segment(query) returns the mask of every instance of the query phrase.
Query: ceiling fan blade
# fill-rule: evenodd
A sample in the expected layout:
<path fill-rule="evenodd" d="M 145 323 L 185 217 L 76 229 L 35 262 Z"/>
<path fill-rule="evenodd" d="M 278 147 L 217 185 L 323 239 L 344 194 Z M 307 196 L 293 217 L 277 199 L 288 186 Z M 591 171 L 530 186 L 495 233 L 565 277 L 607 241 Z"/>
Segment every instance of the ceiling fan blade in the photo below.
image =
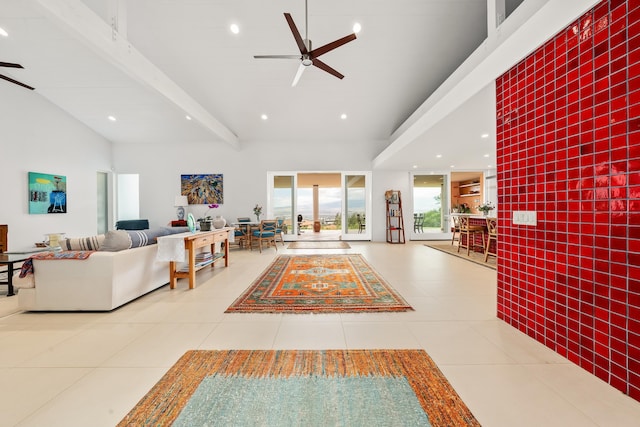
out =
<path fill-rule="evenodd" d="M 0 66 L 2 67 L 19 68 L 25 68 L 19 64 L 3 62 L 0 62 Z"/>
<path fill-rule="evenodd" d="M 3 79 L 10 82 L 15 84 L 26 88 L 30 90 L 34 90 L 35 88 L 32 87 L 3 75 L 0 75 L 0 79 Z"/>
<path fill-rule="evenodd" d="M 287 21 L 297 44 L 302 55 L 303 54 L 307 54 L 308 52 L 307 48 L 290 14 L 288 13 L 283 13 Z"/>
<path fill-rule="evenodd" d="M 292 83 L 292 87 L 295 87 L 300 79 L 306 67 L 304 64 L 300 63 L 300 64 L 296 73 L 296 74 Z"/>
<path fill-rule="evenodd" d="M 356 39 L 356 34 L 351 34 L 335 41 L 319 47 L 309 52 L 311 59 L 316 58 L 347 43 Z"/>
<path fill-rule="evenodd" d="M 301 60 L 301 55 L 297 54 L 299 55 L 254 55 L 255 60 L 256 59 L 294 59 Z"/>
<path fill-rule="evenodd" d="M 316 58 L 317 59 L 313 59 L 313 65 L 331 74 L 340 79 L 344 79 L 344 75 L 343 75 L 336 70 L 329 66 L 325 63 Z"/>

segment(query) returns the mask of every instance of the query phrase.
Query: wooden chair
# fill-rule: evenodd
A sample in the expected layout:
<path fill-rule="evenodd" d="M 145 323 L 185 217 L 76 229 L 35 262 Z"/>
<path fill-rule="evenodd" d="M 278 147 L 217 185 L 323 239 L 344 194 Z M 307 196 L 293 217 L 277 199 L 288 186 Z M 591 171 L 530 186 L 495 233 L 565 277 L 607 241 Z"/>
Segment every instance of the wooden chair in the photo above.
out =
<path fill-rule="evenodd" d="M 239 236 L 242 241 L 243 239 L 243 246 L 246 245 L 250 247 L 251 245 L 250 238 L 251 240 L 251 234 L 252 230 L 248 223 L 252 222 L 250 217 L 237 217 L 237 221 L 238 225 L 236 226 L 234 232 L 237 240 Z"/>
<path fill-rule="evenodd" d="M 487 262 L 489 254 L 490 255 L 497 257 L 497 218 L 493 217 L 486 218 L 488 237 L 485 248 L 485 254 L 484 261 Z M 494 251 L 491 251 L 491 241 L 495 242 L 494 248 L 493 246 Z"/>
<path fill-rule="evenodd" d="M 234 238 L 235 242 L 240 248 L 244 248 L 248 243 L 249 241 L 249 237 L 246 228 L 241 227 L 237 225 L 234 229 Z"/>
<path fill-rule="evenodd" d="M 272 241 L 277 252 L 276 239 L 277 220 L 261 220 L 260 226 L 258 230 L 254 230 L 251 235 L 251 251 L 253 248 L 254 243 L 257 243 L 261 253 L 262 251 L 262 243 L 265 242 L 270 245 Z"/>
<path fill-rule="evenodd" d="M 451 244 L 453 245 L 455 241 L 459 241 L 460 239 L 460 227 L 459 218 L 456 214 L 451 216 L 453 222 L 453 226 L 451 227 L 452 235 Z M 457 234 L 457 239 L 456 236 L 456 232 Z"/>
<path fill-rule="evenodd" d="M 482 238 L 482 248 L 485 248 L 484 234 L 485 230 L 484 226 L 474 225 L 470 225 L 469 216 L 459 216 L 460 232 L 459 240 L 458 245 L 458 253 L 461 247 L 467 249 L 467 255 L 469 255 L 471 248 L 475 246 L 475 235 L 480 234 Z M 466 236 L 466 239 L 462 238 Z"/>

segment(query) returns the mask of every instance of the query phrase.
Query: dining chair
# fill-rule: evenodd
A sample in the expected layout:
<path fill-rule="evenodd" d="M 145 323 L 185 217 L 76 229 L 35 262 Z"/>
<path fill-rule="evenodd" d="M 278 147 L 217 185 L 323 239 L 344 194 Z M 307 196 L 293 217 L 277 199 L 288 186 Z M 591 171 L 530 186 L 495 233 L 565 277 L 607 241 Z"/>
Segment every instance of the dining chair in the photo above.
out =
<path fill-rule="evenodd" d="M 234 237 L 235 243 L 237 243 L 240 248 L 244 248 L 248 243 L 249 237 L 246 228 L 241 227 L 239 226 L 235 226 L 234 231 Z"/>
<path fill-rule="evenodd" d="M 250 245 L 252 251 L 254 243 L 258 244 L 260 252 L 262 252 L 262 245 L 265 241 L 269 246 L 272 242 L 277 252 L 276 238 L 277 220 L 262 220 L 259 229 L 252 231 Z"/>
<path fill-rule="evenodd" d="M 480 234 L 482 238 L 482 248 L 485 249 L 485 241 L 484 237 L 485 231 L 485 227 L 478 225 L 471 225 L 470 220 L 468 216 L 459 216 L 460 232 L 459 240 L 458 245 L 458 252 L 460 252 L 460 248 L 467 248 L 467 255 L 469 255 L 471 248 L 475 246 L 480 246 L 475 243 L 475 235 Z"/>
<path fill-rule="evenodd" d="M 484 261 L 487 262 L 489 255 L 497 257 L 497 236 L 498 238 L 497 229 L 497 218 L 493 217 L 487 217 L 486 220 L 488 236 L 485 249 L 485 254 Z M 496 242 L 492 248 L 491 246 L 491 241 Z"/>

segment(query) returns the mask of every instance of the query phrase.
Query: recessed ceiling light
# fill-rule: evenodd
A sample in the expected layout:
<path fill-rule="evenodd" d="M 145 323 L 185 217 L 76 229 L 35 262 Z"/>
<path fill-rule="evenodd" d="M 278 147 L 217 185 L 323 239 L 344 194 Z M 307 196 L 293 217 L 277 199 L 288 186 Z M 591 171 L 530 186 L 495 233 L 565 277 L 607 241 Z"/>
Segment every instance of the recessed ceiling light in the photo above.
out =
<path fill-rule="evenodd" d="M 442 156 L 443 155 L 439 154 L 435 156 L 438 158 L 442 158 Z"/>
<path fill-rule="evenodd" d="M 0 28 L 0 35 L 6 37 L 8 37 L 8 33 L 2 28 Z"/>
<path fill-rule="evenodd" d="M 358 33 L 361 31 L 362 27 L 360 23 L 356 22 L 353 26 L 353 32 L 357 34 Z"/>
<path fill-rule="evenodd" d="M 238 34 L 240 30 L 238 25 L 234 23 L 230 25 L 230 31 L 234 34 Z"/>
<path fill-rule="evenodd" d="M 269 117 L 265 114 L 262 114 L 261 117 L 262 120 L 267 120 L 268 118 Z"/>
<path fill-rule="evenodd" d="M 186 114 L 185 119 L 189 121 L 193 119 L 188 115 L 187 116 Z"/>
<path fill-rule="evenodd" d="M 455 168 L 455 165 L 451 165 L 450 168 Z"/>
<path fill-rule="evenodd" d="M 412 165 L 413 169 L 417 169 L 418 167 L 418 165 L 413 165 L 413 167 Z"/>
<path fill-rule="evenodd" d="M 485 133 L 481 135 L 481 138 L 485 139 L 489 137 L 490 135 L 487 133 Z"/>
<path fill-rule="evenodd" d="M 342 114 L 341 114 L 340 118 L 343 120 L 347 119 L 347 115 L 344 113 Z"/>
<path fill-rule="evenodd" d="M 484 157 L 487 158 L 491 156 L 489 154 L 485 154 Z"/>
<path fill-rule="evenodd" d="M 114 116 L 110 115 L 109 114 L 108 118 L 110 121 L 114 121 L 115 123 L 116 119 Z"/>

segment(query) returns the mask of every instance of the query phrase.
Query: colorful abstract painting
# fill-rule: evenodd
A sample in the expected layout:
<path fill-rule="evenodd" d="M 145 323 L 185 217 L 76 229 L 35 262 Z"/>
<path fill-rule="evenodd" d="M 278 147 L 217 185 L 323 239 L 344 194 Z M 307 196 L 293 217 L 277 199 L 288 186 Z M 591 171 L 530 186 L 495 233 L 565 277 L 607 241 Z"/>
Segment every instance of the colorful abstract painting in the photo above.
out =
<path fill-rule="evenodd" d="M 187 196 L 189 204 L 223 204 L 223 174 L 193 174 L 191 175 L 181 175 L 181 195 Z"/>
<path fill-rule="evenodd" d="M 29 201 L 29 214 L 46 214 L 67 213 L 67 208 L 66 176 L 56 175 L 32 172 L 28 172 Z"/>

